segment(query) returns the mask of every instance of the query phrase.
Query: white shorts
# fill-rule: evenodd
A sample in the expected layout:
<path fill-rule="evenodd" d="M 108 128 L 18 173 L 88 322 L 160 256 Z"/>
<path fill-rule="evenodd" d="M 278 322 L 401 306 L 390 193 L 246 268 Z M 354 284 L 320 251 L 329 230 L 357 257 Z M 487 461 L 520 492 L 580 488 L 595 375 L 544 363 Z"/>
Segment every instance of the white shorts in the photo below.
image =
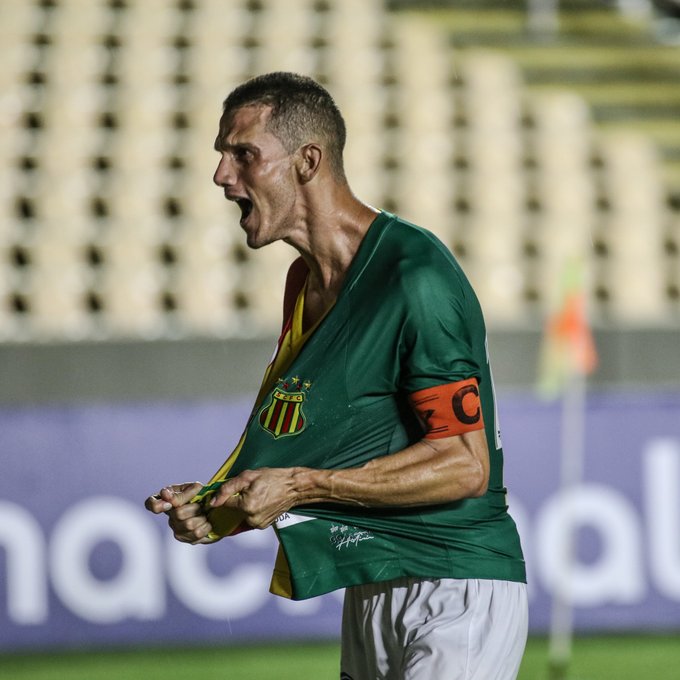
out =
<path fill-rule="evenodd" d="M 527 590 L 525 584 L 500 580 L 403 578 L 395 580 L 346 588 L 342 627 L 341 680 L 514 680 L 518 673 L 526 642 L 528 626 Z"/>

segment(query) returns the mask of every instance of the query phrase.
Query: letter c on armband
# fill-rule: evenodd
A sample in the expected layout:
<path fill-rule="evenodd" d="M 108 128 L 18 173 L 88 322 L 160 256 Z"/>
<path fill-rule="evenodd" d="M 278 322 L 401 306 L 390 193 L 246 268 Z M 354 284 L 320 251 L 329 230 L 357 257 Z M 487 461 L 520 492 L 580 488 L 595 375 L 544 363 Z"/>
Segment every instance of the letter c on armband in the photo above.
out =
<path fill-rule="evenodd" d="M 449 437 L 484 428 L 484 424 L 479 390 L 476 378 L 471 378 L 465 380 L 432 387 L 417 391 L 409 395 L 409 400 L 425 431 L 425 438 L 431 439 Z"/>
<path fill-rule="evenodd" d="M 481 414 L 481 409 L 479 401 L 479 391 L 477 385 L 467 385 L 460 388 L 452 397 L 452 405 L 453 411 L 457 419 L 462 423 L 466 425 L 474 425 L 480 420 Z M 474 399 L 468 399 L 469 402 L 476 404 L 476 408 L 474 412 L 470 414 L 466 411 L 464 401 L 466 396 L 472 394 Z"/>

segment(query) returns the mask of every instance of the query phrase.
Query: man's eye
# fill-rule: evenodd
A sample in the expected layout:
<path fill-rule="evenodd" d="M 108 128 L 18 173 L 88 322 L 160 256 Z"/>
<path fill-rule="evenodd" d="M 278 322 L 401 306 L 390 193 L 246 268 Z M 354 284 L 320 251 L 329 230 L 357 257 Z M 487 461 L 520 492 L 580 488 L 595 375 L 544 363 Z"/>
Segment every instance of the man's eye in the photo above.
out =
<path fill-rule="evenodd" d="M 235 159 L 239 162 L 249 162 L 252 158 L 252 153 L 247 149 L 237 149 L 234 153 Z"/>

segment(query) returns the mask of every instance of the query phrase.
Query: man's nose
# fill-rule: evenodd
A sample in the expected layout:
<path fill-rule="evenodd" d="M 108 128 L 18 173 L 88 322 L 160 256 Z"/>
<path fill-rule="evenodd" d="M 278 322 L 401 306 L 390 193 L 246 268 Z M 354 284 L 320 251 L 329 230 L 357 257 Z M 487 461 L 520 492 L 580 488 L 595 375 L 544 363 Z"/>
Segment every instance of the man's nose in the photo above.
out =
<path fill-rule="evenodd" d="M 223 156 L 219 162 L 213 177 L 213 182 L 220 187 L 232 186 L 236 181 L 236 177 L 233 165 L 227 157 Z"/>

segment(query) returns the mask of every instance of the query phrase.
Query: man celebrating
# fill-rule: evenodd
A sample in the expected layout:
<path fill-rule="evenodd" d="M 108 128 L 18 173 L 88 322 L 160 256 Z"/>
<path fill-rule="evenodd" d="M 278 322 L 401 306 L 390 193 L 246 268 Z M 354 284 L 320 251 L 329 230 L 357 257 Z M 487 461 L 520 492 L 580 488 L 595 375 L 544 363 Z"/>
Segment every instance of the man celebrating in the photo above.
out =
<path fill-rule="evenodd" d="M 239 445 L 205 488 L 199 483 L 168 486 L 145 502 L 149 511 L 167 514 L 177 540 L 204 544 L 246 529 L 273 526 L 281 543 L 271 584 L 274 593 L 299 600 L 346 587 L 342 629 L 342 677 L 348 680 L 402 679 L 407 680 L 509 680 L 517 675 L 527 635 L 527 609 L 524 562 L 515 525 L 507 511 L 502 475 L 503 458 L 482 313 L 473 290 L 450 252 L 431 233 L 363 203 L 351 191 L 343 170 L 344 120 L 328 92 L 312 79 L 289 73 L 272 73 L 249 80 L 227 96 L 215 146 L 221 157 L 213 180 L 241 210 L 240 224 L 252 249 L 283 239 L 301 254 L 290 268 L 285 290 L 283 330 Z"/>

